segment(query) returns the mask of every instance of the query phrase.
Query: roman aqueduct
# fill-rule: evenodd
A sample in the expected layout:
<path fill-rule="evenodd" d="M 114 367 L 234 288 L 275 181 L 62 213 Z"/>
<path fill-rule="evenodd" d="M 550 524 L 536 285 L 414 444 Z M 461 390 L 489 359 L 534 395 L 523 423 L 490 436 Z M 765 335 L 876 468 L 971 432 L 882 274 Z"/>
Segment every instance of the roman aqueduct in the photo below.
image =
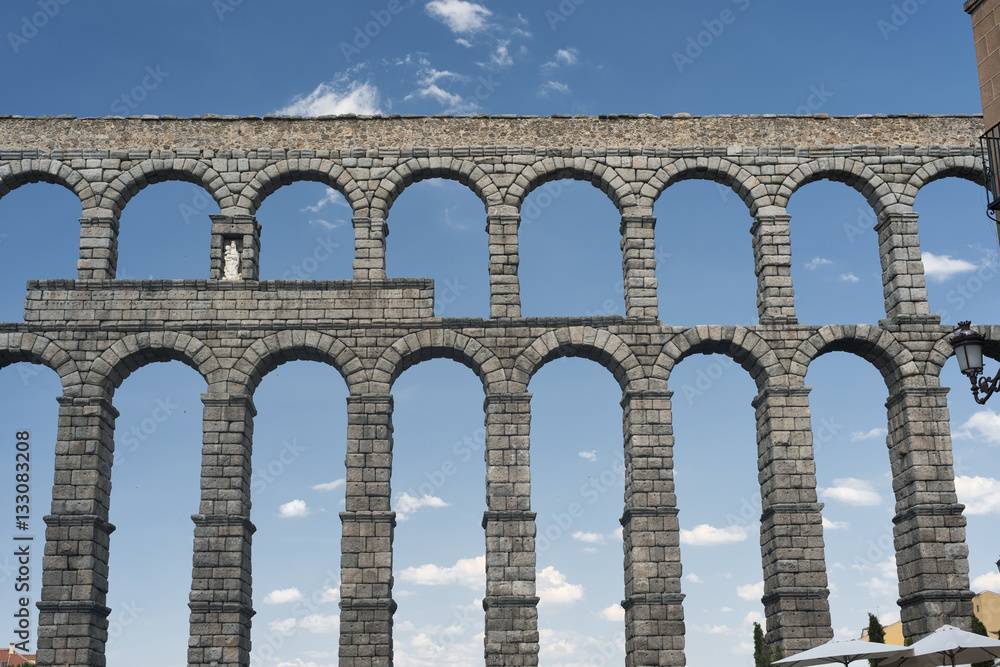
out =
<path fill-rule="evenodd" d="M 678 520 L 672 475 L 671 370 L 688 354 L 719 353 L 731 356 L 754 380 L 761 498 L 761 548 L 768 640 L 793 653 L 832 638 L 821 511 L 817 498 L 806 372 L 812 360 L 834 349 L 857 354 L 879 370 L 887 387 L 888 450 L 896 502 L 894 533 L 904 634 L 917 638 L 944 622 L 967 624 L 971 609 L 964 516 L 955 494 L 946 394 L 938 376 L 951 351 L 946 339 L 953 328 L 929 312 L 913 202 L 920 187 L 946 176 L 982 182 L 981 116 L 698 117 L 678 116 L 526 117 L 144 117 L 140 118 L 0 117 L 0 197 L 29 182 L 53 182 L 74 191 L 81 203 L 78 280 L 29 281 L 24 322 L 0 324 L 0 366 L 22 361 L 47 365 L 61 378 L 55 481 L 47 524 L 38 644 L 38 665 L 103 665 L 109 610 L 106 606 L 116 389 L 131 372 L 152 361 L 181 360 L 205 378 L 201 499 L 195 527 L 188 664 L 197 667 L 249 665 L 252 614 L 250 488 L 254 392 L 264 375 L 287 360 L 311 359 L 335 366 L 349 386 L 346 505 L 342 520 L 340 665 L 391 665 L 393 612 L 391 480 L 393 383 L 404 369 L 429 358 L 448 357 L 467 365 L 482 381 L 487 432 L 485 650 L 487 665 L 537 665 L 538 647 L 533 514 L 529 480 L 530 380 L 539 367 L 560 356 L 582 356 L 605 366 L 621 384 L 625 462 L 623 599 L 627 665 L 683 665 L 684 631 Z M 675 326 L 659 320 L 654 261 L 654 203 L 666 188 L 683 179 L 710 179 L 734 190 L 750 211 L 759 322 L 752 326 Z M 626 317 L 521 317 L 518 279 L 519 207 L 533 189 L 555 179 L 586 180 L 602 190 L 619 210 Z M 860 191 L 875 212 L 886 314 L 878 324 L 807 326 L 796 322 L 787 205 L 796 189 L 819 178 L 841 181 Z M 386 278 L 385 249 L 392 204 L 407 185 L 430 177 L 458 180 L 483 200 L 489 249 L 490 318 L 478 321 L 435 317 L 432 280 Z M 257 208 L 275 189 L 302 180 L 320 181 L 342 193 L 353 209 L 355 256 L 351 281 L 259 281 Z M 115 279 L 119 216 L 135 193 L 164 179 L 195 182 L 215 199 L 208 279 L 140 281 Z M 236 242 L 240 279 L 226 279 L 224 249 Z M 1000 325 L 976 324 L 989 340 L 1000 340 Z"/>

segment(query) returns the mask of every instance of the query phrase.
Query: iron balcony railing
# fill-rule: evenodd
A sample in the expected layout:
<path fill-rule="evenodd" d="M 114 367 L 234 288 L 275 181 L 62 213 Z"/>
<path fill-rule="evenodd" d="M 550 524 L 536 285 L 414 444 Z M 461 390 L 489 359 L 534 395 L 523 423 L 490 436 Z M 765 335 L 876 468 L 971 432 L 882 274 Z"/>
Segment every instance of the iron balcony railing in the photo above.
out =
<path fill-rule="evenodd" d="M 1000 122 L 985 132 L 980 138 L 986 185 L 989 195 L 988 210 L 995 219 L 996 212 L 1000 207 Z"/>

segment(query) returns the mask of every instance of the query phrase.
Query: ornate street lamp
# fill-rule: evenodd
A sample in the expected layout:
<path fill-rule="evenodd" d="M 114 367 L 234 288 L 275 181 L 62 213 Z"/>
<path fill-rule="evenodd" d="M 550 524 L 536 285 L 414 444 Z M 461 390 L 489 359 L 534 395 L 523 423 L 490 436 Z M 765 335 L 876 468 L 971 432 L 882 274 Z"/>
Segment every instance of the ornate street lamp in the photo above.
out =
<path fill-rule="evenodd" d="M 1000 388 L 1000 371 L 994 378 L 978 377 L 983 371 L 983 336 L 971 328 L 971 321 L 964 321 L 959 323 L 959 330 L 954 333 L 949 341 L 954 349 L 961 372 L 969 377 L 972 385 L 972 392 L 977 403 L 985 404 L 992 394 Z"/>

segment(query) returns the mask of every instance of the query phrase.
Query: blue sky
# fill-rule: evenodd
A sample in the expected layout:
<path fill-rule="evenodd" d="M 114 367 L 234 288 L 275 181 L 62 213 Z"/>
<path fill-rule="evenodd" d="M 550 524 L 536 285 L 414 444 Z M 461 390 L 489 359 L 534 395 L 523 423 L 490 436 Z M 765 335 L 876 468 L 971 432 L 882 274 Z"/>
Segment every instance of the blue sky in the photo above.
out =
<path fill-rule="evenodd" d="M 20 115 L 442 113 L 533 114 L 977 113 L 981 109 L 969 18 L 958 2 L 705 0 L 697 3 L 560 0 L 531 2 L 389 1 L 337 3 L 218 0 L 154 2 L 7 1 L 0 10 L 0 113 Z M 394 385 L 396 550 L 396 663 L 405 666 L 482 664 L 484 475 L 481 384 L 465 366 L 435 359 L 407 370 Z M 346 387 L 334 368 L 294 361 L 267 375 L 257 391 L 254 452 L 254 666 L 317 667 L 336 664 L 340 522 L 343 497 Z M 549 666 L 619 664 L 623 646 L 620 516 L 622 505 L 620 389 L 607 371 L 588 360 L 566 359 L 547 364 L 531 382 L 533 509 L 538 512 L 538 572 L 542 661 Z M 109 666 L 181 664 L 186 649 L 193 513 L 197 511 L 202 381 L 191 368 L 173 362 L 143 367 L 127 379 L 114 397 L 120 416 L 112 498 Z M 757 471 L 752 379 L 725 356 L 696 356 L 683 361 L 671 376 L 689 664 L 750 664 L 751 622 L 762 619 Z M 857 636 L 871 610 L 888 622 L 899 618 L 891 538 L 892 488 L 884 444 L 886 388 L 874 367 L 847 353 L 830 353 L 810 367 L 811 402 L 834 626 L 840 636 Z M 656 203 L 660 318 L 668 324 L 757 323 L 749 213 L 733 192 L 709 182 L 689 181 L 670 187 Z M 524 315 L 622 314 L 618 212 L 604 195 L 585 182 L 554 182 L 530 194 L 522 211 L 520 276 Z M 860 194 L 841 183 L 819 182 L 802 188 L 791 198 L 793 266 L 799 320 L 809 324 L 875 322 L 884 316 L 874 217 Z M 386 261 L 390 277 L 434 277 L 438 315 L 484 317 L 489 313 L 483 204 L 454 182 L 425 181 L 406 189 L 392 209 Z M 996 321 L 997 237 L 983 211 L 984 190 L 968 182 L 948 178 L 925 187 L 916 200 L 931 309 L 947 321 Z M 26 279 L 76 277 L 79 202 L 59 186 L 33 183 L 0 199 L 0 321 L 20 320 Z M 261 207 L 263 278 L 350 278 L 353 251 L 348 208 L 340 195 L 317 183 L 298 183 L 275 192 Z M 210 200 L 191 183 L 161 183 L 139 192 L 122 215 L 119 252 L 120 278 L 207 278 Z M 954 388 L 950 408 L 960 498 L 967 504 L 972 587 L 1000 589 L 994 524 L 1000 510 L 999 415 L 970 401 L 966 381 L 950 361 L 941 383 Z M 50 494 L 59 382 L 43 367 L 16 364 L 0 371 L 0 423 L 8 440 L 16 429 L 33 432 L 33 530 L 40 539 Z M 14 607 L 9 563 L 0 559 L 0 614 Z M 584 505 L 582 516 L 564 519 L 572 503 Z"/>

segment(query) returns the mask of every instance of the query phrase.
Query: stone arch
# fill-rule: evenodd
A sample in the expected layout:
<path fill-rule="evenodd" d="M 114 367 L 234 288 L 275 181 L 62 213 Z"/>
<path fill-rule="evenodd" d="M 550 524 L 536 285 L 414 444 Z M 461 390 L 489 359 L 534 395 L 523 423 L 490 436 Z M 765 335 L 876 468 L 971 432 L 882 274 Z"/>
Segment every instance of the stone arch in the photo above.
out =
<path fill-rule="evenodd" d="M 343 195 L 357 216 L 365 215 L 368 202 L 363 190 L 347 170 L 340 164 L 327 159 L 307 158 L 279 161 L 259 171 L 240 193 L 238 200 L 238 206 L 250 214 L 255 214 L 265 198 L 281 187 L 295 182 L 304 181 L 320 182 L 336 190 Z"/>
<path fill-rule="evenodd" d="M 111 396 L 127 377 L 137 369 L 153 362 L 180 361 L 194 369 L 205 379 L 210 391 L 225 391 L 219 388 L 225 382 L 227 371 L 221 367 L 212 349 L 201 341 L 188 334 L 168 331 L 129 334 L 112 343 L 91 365 L 85 379 L 85 389 L 92 392 L 96 391 Z"/>
<path fill-rule="evenodd" d="M 129 200 L 148 185 L 168 181 L 183 181 L 192 183 L 203 188 L 223 211 L 237 208 L 237 197 L 231 193 L 227 184 L 221 175 L 204 162 L 190 158 L 178 158 L 174 159 L 152 159 L 146 160 L 119 175 L 107 186 L 99 200 L 99 205 L 106 217 L 108 211 L 118 219 Z"/>
<path fill-rule="evenodd" d="M 474 371 L 480 379 L 486 393 L 501 393 L 506 390 L 507 376 L 494 352 L 476 339 L 449 329 L 426 329 L 402 336 L 381 354 L 373 369 L 371 385 L 368 390 L 375 394 L 388 394 L 393 384 L 403 371 L 419 362 L 435 358 L 444 358 L 456 360 Z"/>
<path fill-rule="evenodd" d="M 684 180 L 697 179 L 709 180 L 729 187 L 745 203 L 751 216 L 755 216 L 760 208 L 770 205 L 771 201 L 766 188 L 753 174 L 740 165 L 721 157 L 689 157 L 679 159 L 660 168 L 655 174 L 640 190 L 640 202 L 652 208 L 655 202 L 669 186 Z"/>
<path fill-rule="evenodd" d="M 317 361 L 335 367 L 344 379 L 351 393 L 362 393 L 358 390 L 367 382 L 368 372 L 354 350 L 335 337 L 315 331 L 295 330 L 284 330 L 257 340 L 246 349 L 229 373 L 230 392 L 253 394 L 265 375 L 283 363 L 296 360 Z"/>
<path fill-rule="evenodd" d="M 905 205 L 912 207 L 916 196 L 921 188 L 934 181 L 950 177 L 956 177 L 968 180 L 979 185 L 985 185 L 985 172 L 983 163 L 980 157 L 969 155 L 964 156 L 950 156 L 937 159 L 923 165 L 911 175 L 906 185 L 901 201 Z"/>
<path fill-rule="evenodd" d="M 0 333 L 0 369 L 17 362 L 26 362 L 43 365 L 56 372 L 60 379 L 65 394 L 75 393 L 82 381 L 82 376 L 74 359 L 56 342 L 38 334 L 17 332 L 15 333 Z"/>
<path fill-rule="evenodd" d="M 406 187 L 421 180 L 436 178 L 455 180 L 471 189 L 486 207 L 502 203 L 500 192 L 490 176 L 480 166 L 473 162 L 456 158 L 423 158 L 412 158 L 397 166 L 379 182 L 371 203 L 371 216 L 386 218 L 392 205 Z"/>
<path fill-rule="evenodd" d="M 96 198 L 89 182 L 77 171 L 57 160 L 49 159 L 26 159 L 19 161 L 0 163 L 0 198 L 22 185 L 29 183 L 44 182 L 63 186 L 71 191 L 81 200 L 81 214 L 96 205 Z"/>
<path fill-rule="evenodd" d="M 792 357 L 789 370 L 791 374 L 805 378 L 810 363 L 823 354 L 834 351 L 846 351 L 861 357 L 872 364 L 880 373 L 889 389 L 903 382 L 906 378 L 919 375 L 919 370 L 911 352 L 897 340 L 892 333 L 875 325 L 860 324 L 858 325 L 828 325 L 821 328 L 809 338 L 801 342 Z"/>
<path fill-rule="evenodd" d="M 768 342 L 752 331 L 740 326 L 699 325 L 676 335 L 665 343 L 653 367 L 653 378 L 659 388 L 666 388 L 668 379 L 675 366 L 688 356 L 698 353 L 706 354 L 719 353 L 730 357 L 749 373 L 759 389 L 763 388 L 777 377 L 786 374 L 786 370 Z"/>
<path fill-rule="evenodd" d="M 852 187 L 863 195 L 877 216 L 885 209 L 899 203 L 897 194 L 893 192 L 885 181 L 869 167 L 860 161 L 845 157 L 823 157 L 801 164 L 785 177 L 778 189 L 774 202 L 776 206 L 786 209 L 790 198 L 798 189 L 809 183 L 824 179 L 844 183 Z"/>
<path fill-rule="evenodd" d="M 548 157 L 524 167 L 508 188 L 503 203 L 513 206 L 519 211 L 527 196 L 535 189 L 548 182 L 559 180 L 573 180 L 588 181 L 605 193 L 619 211 L 624 214 L 628 208 L 636 208 L 639 204 L 639 199 L 635 193 L 632 184 L 626 181 L 613 167 L 592 158 L 578 157 L 573 158 L 555 157 Z"/>
<path fill-rule="evenodd" d="M 548 331 L 535 339 L 516 359 L 511 375 L 510 385 L 512 393 L 525 392 L 532 377 L 540 368 L 553 359 L 569 356 L 587 358 L 600 364 L 611 372 L 623 390 L 639 391 L 649 389 L 649 382 L 644 369 L 631 349 L 620 337 L 606 330 L 583 326 L 573 326 Z"/>

